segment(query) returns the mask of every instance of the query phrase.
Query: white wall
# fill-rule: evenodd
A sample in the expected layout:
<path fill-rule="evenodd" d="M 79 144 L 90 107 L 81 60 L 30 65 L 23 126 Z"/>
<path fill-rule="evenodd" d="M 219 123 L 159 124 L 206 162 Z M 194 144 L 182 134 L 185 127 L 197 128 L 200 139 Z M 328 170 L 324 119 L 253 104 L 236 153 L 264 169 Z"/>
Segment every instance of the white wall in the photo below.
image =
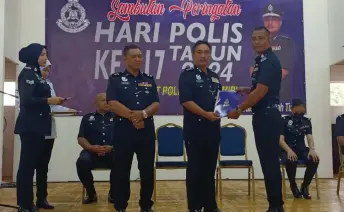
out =
<path fill-rule="evenodd" d="M 317 151 L 321 158 L 321 161 L 318 172 L 320 177 L 325 178 L 333 178 L 330 122 L 329 85 L 330 78 L 329 73 L 329 39 L 327 13 L 328 4 L 326 0 L 318 0 L 316 4 L 312 1 L 304 1 L 305 44 L 306 64 L 306 79 L 307 101 L 309 116 L 312 118 Z M 51 181 L 78 180 L 76 176 L 75 162 L 80 150 L 76 143 L 76 135 L 78 130 L 80 117 L 62 117 L 56 119 L 58 130 L 58 139 L 56 139 L 50 166 L 49 179 Z M 21 31 L 20 44 L 22 46 L 35 41 L 44 43 L 45 28 L 44 17 L 45 0 L 22 0 L 21 8 L 23 8 L 21 16 Z M 247 129 L 248 157 L 254 161 L 255 172 L 256 178 L 263 178 L 262 173 L 254 142 L 253 133 L 251 123 L 251 116 L 244 116 L 234 122 L 243 126 Z M 185 171 L 158 171 L 158 179 L 185 179 Z M 161 116 L 155 118 L 156 128 L 167 122 L 171 122 L 182 125 L 182 117 L 178 116 Z M 224 172 L 223 177 L 228 178 L 247 179 L 247 171 L 241 170 L 232 170 Z M 20 149 L 19 142 L 17 137 L 15 147 L 16 162 L 14 171 L 17 171 L 19 153 Z M 98 173 L 95 178 L 104 180 L 108 179 L 108 174 Z M 132 179 L 138 178 L 138 173 L 135 163 L 132 175 Z M 300 171 L 297 176 L 302 177 L 304 172 Z M 228 120 L 224 120 L 222 124 L 228 123 Z M 31 26 L 36 26 L 35 30 L 32 30 Z M 318 112 L 321 107 L 321 113 Z"/>
<path fill-rule="evenodd" d="M 4 33 L 5 29 L 5 0 L 0 0 L 0 90 L 3 90 L 5 73 L 5 66 L 4 47 L 5 37 Z M 2 180 L 2 167 L 3 147 L 3 122 L 4 118 L 0 118 L 0 130 L 1 128 L 0 135 L 0 183 Z M 4 117 L 4 107 L 0 107 L 0 117 Z M 3 105 L 3 98 L 0 98 L 0 105 Z"/>
<path fill-rule="evenodd" d="M 329 41 L 330 51 L 330 61 L 329 61 L 331 65 L 344 59 L 344 29 L 342 26 L 342 20 L 344 20 L 344 10 L 343 12 L 344 5 L 344 1 L 342 0 L 328 0 L 328 11 L 330 11 L 328 14 L 329 33 L 329 37 L 330 43 Z M 324 14 L 325 10 L 321 11 L 318 12 L 319 16 L 326 17 L 328 16 Z M 323 30 L 320 26 L 318 26 L 318 30 Z M 318 40 L 321 41 L 323 40 Z"/>
<path fill-rule="evenodd" d="M 19 44 L 20 32 L 19 34 L 20 28 L 20 8 L 21 4 L 20 0 L 5 0 L 5 52 L 5 56 L 16 62 L 18 62 L 18 54 Z"/>

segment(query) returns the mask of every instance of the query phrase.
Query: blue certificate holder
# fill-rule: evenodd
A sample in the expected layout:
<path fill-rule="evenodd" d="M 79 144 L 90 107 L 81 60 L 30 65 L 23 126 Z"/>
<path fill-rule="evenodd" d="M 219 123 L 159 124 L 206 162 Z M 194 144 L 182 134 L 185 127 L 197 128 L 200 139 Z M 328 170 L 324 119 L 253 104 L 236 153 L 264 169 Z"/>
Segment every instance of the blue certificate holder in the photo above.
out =
<path fill-rule="evenodd" d="M 214 112 L 220 115 L 220 117 L 226 117 L 228 113 L 229 112 L 235 109 L 239 104 L 239 97 L 237 93 L 233 91 L 219 91 L 217 97 L 216 101 L 215 106 Z"/>

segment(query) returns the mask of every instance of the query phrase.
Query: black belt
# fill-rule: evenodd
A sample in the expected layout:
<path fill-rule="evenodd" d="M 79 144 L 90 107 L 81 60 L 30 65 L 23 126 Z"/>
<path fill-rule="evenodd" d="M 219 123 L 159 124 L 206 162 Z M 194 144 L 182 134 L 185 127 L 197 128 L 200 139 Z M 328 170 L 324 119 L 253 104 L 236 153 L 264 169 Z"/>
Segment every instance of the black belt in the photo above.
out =
<path fill-rule="evenodd" d="M 277 104 L 271 104 L 273 105 L 263 106 L 256 108 L 252 109 L 253 114 L 254 114 L 265 109 L 278 109 L 279 107 L 279 105 Z"/>

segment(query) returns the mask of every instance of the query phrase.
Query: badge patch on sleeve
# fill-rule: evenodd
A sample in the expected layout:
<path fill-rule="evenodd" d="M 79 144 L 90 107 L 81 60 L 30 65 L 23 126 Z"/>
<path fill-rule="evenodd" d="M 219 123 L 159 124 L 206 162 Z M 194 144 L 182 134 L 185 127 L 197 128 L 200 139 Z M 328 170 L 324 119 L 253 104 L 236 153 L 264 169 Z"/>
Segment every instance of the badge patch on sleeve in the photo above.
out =
<path fill-rule="evenodd" d="M 34 80 L 26 80 L 26 83 L 30 85 L 33 85 L 34 84 Z"/>

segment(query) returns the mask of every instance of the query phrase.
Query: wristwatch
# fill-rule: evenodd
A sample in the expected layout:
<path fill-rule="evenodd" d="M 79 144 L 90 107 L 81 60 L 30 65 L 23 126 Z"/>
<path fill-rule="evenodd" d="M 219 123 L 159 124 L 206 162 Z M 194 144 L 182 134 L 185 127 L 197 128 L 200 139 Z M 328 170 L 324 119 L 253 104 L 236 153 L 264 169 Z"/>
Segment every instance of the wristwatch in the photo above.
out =
<path fill-rule="evenodd" d="M 236 107 L 236 111 L 239 115 L 243 112 L 242 111 L 239 107 Z"/>
<path fill-rule="evenodd" d="M 148 115 L 145 110 L 142 110 L 142 112 L 145 119 L 146 117 L 147 119 Z"/>

